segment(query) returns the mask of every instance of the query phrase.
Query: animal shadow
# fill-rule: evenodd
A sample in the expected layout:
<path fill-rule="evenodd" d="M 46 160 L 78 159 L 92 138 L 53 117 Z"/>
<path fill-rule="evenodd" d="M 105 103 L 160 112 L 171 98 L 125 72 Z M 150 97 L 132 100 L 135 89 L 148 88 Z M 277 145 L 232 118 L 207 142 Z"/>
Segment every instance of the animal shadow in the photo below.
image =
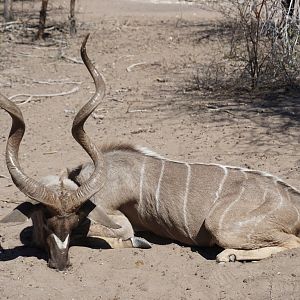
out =
<path fill-rule="evenodd" d="M 196 252 L 201 255 L 201 256 L 207 260 L 216 260 L 216 256 L 225 249 L 222 248 L 217 246 L 211 247 L 203 247 L 203 248 L 192 246 L 194 247 L 191 247 L 192 252 Z"/>
<path fill-rule="evenodd" d="M 41 259 L 47 261 L 47 256 L 45 252 L 38 248 L 34 247 L 31 246 L 32 227 L 33 226 L 24 228 L 20 234 L 20 239 L 23 245 L 21 246 L 17 246 L 13 248 L 9 249 L 6 249 L 0 248 L 0 261 L 4 262 L 13 260 L 19 257 L 36 257 L 37 259 Z"/>
<path fill-rule="evenodd" d="M 215 260 L 217 255 L 225 249 L 222 248 L 217 246 L 211 247 L 205 247 L 189 246 L 170 239 L 163 238 L 151 233 L 147 232 L 138 232 L 137 236 L 144 238 L 151 243 L 159 245 L 168 245 L 174 243 L 182 247 L 190 247 L 192 252 L 196 252 L 204 258 L 208 260 Z"/>

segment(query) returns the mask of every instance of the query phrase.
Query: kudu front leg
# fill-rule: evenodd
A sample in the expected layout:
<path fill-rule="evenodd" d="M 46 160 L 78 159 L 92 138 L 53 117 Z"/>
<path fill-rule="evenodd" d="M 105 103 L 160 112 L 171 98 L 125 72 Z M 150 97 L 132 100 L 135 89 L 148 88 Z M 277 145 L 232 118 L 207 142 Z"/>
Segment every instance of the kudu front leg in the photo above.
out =
<path fill-rule="evenodd" d="M 127 218 L 124 214 L 119 211 L 113 214 L 108 214 L 108 216 L 112 221 L 121 227 L 116 229 L 114 228 L 110 228 L 101 224 L 97 223 L 91 224 L 88 232 L 86 237 L 99 238 L 105 241 L 109 244 L 111 248 L 141 248 L 146 249 L 151 248 L 151 244 L 146 240 L 140 237 L 134 237 L 134 231 L 131 224 Z"/>

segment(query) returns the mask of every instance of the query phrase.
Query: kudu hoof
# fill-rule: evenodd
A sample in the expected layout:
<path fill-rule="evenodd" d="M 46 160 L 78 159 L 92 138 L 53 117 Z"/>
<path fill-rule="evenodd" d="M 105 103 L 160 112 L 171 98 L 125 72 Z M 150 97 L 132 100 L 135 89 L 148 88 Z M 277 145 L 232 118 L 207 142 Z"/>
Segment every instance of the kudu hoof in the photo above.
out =
<path fill-rule="evenodd" d="M 134 237 L 130 238 L 130 239 L 134 248 L 138 248 L 147 249 L 152 248 L 151 244 L 145 239 L 140 237 Z"/>

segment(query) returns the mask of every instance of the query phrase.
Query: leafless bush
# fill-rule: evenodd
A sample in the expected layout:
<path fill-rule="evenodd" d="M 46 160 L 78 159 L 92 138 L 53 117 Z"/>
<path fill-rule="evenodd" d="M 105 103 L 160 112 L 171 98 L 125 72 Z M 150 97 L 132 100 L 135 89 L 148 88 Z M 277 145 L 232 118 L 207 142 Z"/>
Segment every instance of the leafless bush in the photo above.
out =
<path fill-rule="evenodd" d="M 249 86 L 253 89 L 267 86 L 271 87 L 275 85 L 288 85 L 295 84 L 300 77 L 299 37 L 300 35 L 300 13 L 299 0 L 228 0 L 217 4 L 219 11 L 223 14 L 225 22 L 230 25 L 231 31 L 229 38 L 230 50 L 227 59 L 233 63 L 236 78 L 239 78 L 239 85 L 245 86 Z"/>
<path fill-rule="evenodd" d="M 40 0 L 41 4 L 40 14 L 39 19 L 38 30 L 35 36 L 35 39 L 41 39 L 46 37 L 50 34 L 45 34 L 46 26 L 46 21 L 48 10 L 48 4 L 49 0 Z M 3 0 L 3 15 L 5 23 L 10 23 L 15 16 L 15 10 L 18 6 L 16 1 L 10 0 Z M 75 10 L 75 6 L 76 0 L 70 0 L 69 28 L 71 36 L 74 36 L 76 33 L 76 25 Z M 15 19 L 20 22 L 24 18 L 23 13 L 23 6 L 24 0 L 22 0 L 22 9 L 21 13 L 19 12 Z M 35 13 L 35 11 L 33 8 L 32 15 L 33 17 Z M 36 1 L 29 1 L 33 3 Z M 16 4 L 13 6 L 13 2 Z M 3 25 L 6 26 L 6 24 Z"/>
<path fill-rule="evenodd" d="M 225 81 L 226 81 L 224 76 L 226 68 L 225 64 L 221 62 L 216 61 L 212 61 L 198 67 L 197 72 L 195 76 L 195 83 L 198 89 L 204 89 L 210 91 L 215 90 L 216 85 L 217 86 L 221 88 L 225 86 Z"/>

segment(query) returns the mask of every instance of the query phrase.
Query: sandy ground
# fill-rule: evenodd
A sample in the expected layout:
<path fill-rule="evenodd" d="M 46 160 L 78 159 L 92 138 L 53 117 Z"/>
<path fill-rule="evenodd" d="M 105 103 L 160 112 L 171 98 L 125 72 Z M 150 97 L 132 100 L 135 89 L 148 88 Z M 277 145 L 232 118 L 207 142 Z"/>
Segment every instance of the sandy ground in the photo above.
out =
<path fill-rule="evenodd" d="M 21 106 L 27 125 L 27 131 L 20 152 L 21 164 L 28 174 L 36 179 L 48 174 L 59 174 L 63 168 L 74 166 L 88 159 L 86 155 L 71 137 L 70 130 L 74 115 L 93 92 L 93 84 L 84 66 L 68 59 L 79 59 L 79 49 L 83 36 L 88 32 L 92 32 L 88 45 L 88 53 L 106 78 L 108 91 L 105 101 L 86 125 L 86 130 L 100 145 L 108 141 L 124 141 L 146 146 L 163 155 L 176 160 L 214 162 L 248 167 L 267 171 L 280 177 L 300 189 L 299 130 L 299 111 L 294 93 L 250 101 L 245 96 L 230 100 L 223 97 L 212 98 L 192 89 L 192 80 L 196 73 L 198 64 L 212 57 L 219 43 L 210 30 L 218 14 L 198 6 L 182 4 L 154 4 L 143 2 L 108 0 L 77 1 L 77 15 L 80 27 L 77 36 L 72 39 L 65 33 L 53 30 L 47 42 L 27 43 L 31 40 L 24 35 L 17 38 L 14 32 L 1 33 L 0 82 L 1 92 L 8 96 L 19 94 L 50 94 L 66 92 L 78 88 L 76 92 L 65 96 L 45 97 L 35 97 L 29 102 Z M 0 225 L 1 244 L 6 249 L 0 256 L 0 299 L 53 299 L 57 297 L 69 299 L 300 299 L 300 250 L 288 251 L 257 263 L 232 263 L 220 265 L 214 261 L 217 249 L 193 249 L 173 243 L 154 243 L 150 250 L 130 249 L 93 249 L 86 247 L 71 247 L 70 252 L 72 267 L 63 273 L 47 268 L 45 257 L 41 251 L 22 246 L 20 234 L 24 228 L 31 226 L 30 222 L 16 226 Z M 10 117 L 0 110 L 0 218 L 6 214 L 19 203 L 24 200 L 24 196 L 14 187 L 6 169 L 4 155 L 6 141 L 10 126 Z M 67 18 L 66 1 L 51 1 L 49 23 Z M 36 7 L 36 16 L 38 7 L 26 2 L 24 7 Z M 15 100 L 27 100 L 26 96 Z"/>

